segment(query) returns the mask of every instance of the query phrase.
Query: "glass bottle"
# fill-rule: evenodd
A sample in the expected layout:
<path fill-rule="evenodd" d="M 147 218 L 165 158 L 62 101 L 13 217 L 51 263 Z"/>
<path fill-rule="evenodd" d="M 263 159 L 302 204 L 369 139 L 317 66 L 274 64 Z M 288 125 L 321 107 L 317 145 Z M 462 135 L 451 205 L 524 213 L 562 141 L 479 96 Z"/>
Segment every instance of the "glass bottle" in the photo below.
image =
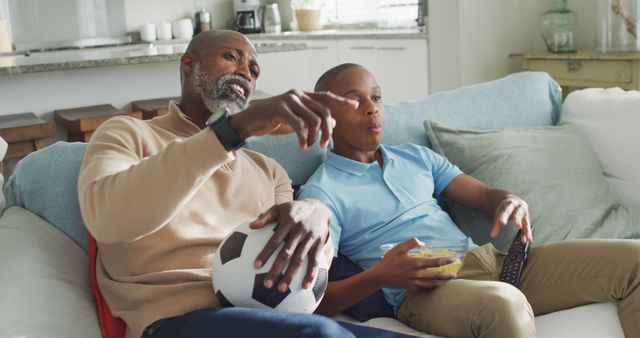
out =
<path fill-rule="evenodd" d="M 600 52 L 635 52 L 640 51 L 640 40 L 638 37 L 638 22 L 640 18 L 638 6 L 640 6 L 640 1 L 636 0 L 597 0 L 596 23 L 596 49 Z"/>
<path fill-rule="evenodd" d="M 195 16 L 195 22 L 194 35 L 202 32 L 212 30 L 211 23 L 211 14 L 203 6 L 196 11 Z"/>
<path fill-rule="evenodd" d="M 538 21 L 542 36 L 549 52 L 559 53 L 576 52 L 575 38 L 577 19 L 577 14 L 568 8 L 567 0 L 553 0 L 554 4 L 551 10 L 547 11 L 540 15 Z"/>

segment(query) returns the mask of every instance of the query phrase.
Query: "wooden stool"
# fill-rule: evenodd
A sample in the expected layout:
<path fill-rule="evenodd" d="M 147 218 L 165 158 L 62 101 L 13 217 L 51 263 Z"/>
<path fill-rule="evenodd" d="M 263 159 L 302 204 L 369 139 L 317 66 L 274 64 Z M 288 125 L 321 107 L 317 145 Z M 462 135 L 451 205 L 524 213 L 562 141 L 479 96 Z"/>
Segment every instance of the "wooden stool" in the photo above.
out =
<path fill-rule="evenodd" d="M 136 111 L 127 113 L 119 110 L 109 104 L 101 105 L 59 110 L 54 111 L 54 119 L 68 134 L 66 139 L 70 142 L 88 142 L 93 132 L 103 123 L 113 117 L 127 115 L 141 120 L 142 112 Z"/>
<path fill-rule="evenodd" d="M 56 136 L 54 125 L 51 123 L 39 118 L 34 113 L 20 113 L 0 116 L 0 135 L 8 144 L 7 152 L 4 159 L 8 159 L 22 157 L 32 152 L 40 149 L 44 147 L 44 139 Z M 0 162 L 0 173 L 2 170 L 2 162 Z"/>
<path fill-rule="evenodd" d="M 170 97 L 166 98 L 160 98 L 134 101 L 131 103 L 132 107 L 132 111 L 142 111 L 142 119 L 151 119 L 155 117 L 164 115 L 168 113 L 169 100 L 173 100 L 179 103 L 180 97 Z"/>

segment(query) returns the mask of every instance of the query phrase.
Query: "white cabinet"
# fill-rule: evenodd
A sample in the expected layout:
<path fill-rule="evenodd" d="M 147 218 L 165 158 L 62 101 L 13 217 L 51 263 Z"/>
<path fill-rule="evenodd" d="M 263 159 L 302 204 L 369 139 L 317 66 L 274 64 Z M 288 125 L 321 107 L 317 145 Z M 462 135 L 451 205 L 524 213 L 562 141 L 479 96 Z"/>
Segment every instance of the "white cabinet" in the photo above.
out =
<path fill-rule="evenodd" d="M 260 54 L 258 59 L 261 69 L 261 74 L 256 87 L 270 94 L 278 94 L 293 88 L 299 88 L 307 91 L 311 91 L 320 75 L 330 68 L 343 63 L 356 63 L 364 66 L 372 72 L 382 89 L 383 98 L 387 103 L 396 101 L 421 98 L 429 94 L 428 80 L 427 39 L 330 39 L 296 40 L 286 40 L 286 42 L 305 43 L 308 49 L 302 51 L 296 51 Z M 260 42 L 271 43 L 284 42 L 283 40 L 275 41 L 260 40 Z"/>
<path fill-rule="evenodd" d="M 382 39 L 378 40 L 338 40 L 339 63 L 351 62 L 360 64 L 366 67 L 372 72 L 382 89 L 383 99 L 387 102 L 420 98 L 429 94 L 428 81 L 427 41 L 419 39 Z"/>
<path fill-rule="evenodd" d="M 390 102 L 398 100 L 414 99 L 423 98 L 429 94 L 428 77 L 428 61 L 427 40 L 422 40 L 413 39 L 411 40 L 379 40 L 379 44 L 377 48 L 378 53 L 378 74 L 386 101 Z"/>
<path fill-rule="evenodd" d="M 338 47 L 339 63 L 354 63 L 362 65 L 371 71 L 377 79 L 378 62 L 377 49 L 378 41 L 373 39 L 364 39 L 360 40 L 338 40 Z"/>
<path fill-rule="evenodd" d="M 306 50 L 286 52 L 265 53 L 258 56 L 258 60 L 261 70 L 261 74 L 257 84 L 257 88 L 270 94 L 279 94 L 293 88 L 298 88 L 307 91 L 312 91 L 316 81 L 324 72 L 338 64 L 338 57 L 336 44 L 336 40 L 292 40 L 283 42 L 304 43 L 308 46 Z M 282 40 L 260 40 L 259 43 L 282 43 Z"/>
<path fill-rule="evenodd" d="M 256 88 L 270 94 L 275 95 L 283 93 L 292 88 L 300 88 L 304 89 L 309 88 L 309 81 L 306 75 L 308 67 L 307 62 L 307 57 L 308 51 L 304 50 L 258 54 L 258 63 L 260 67 L 260 75 L 257 81 Z"/>
<path fill-rule="evenodd" d="M 329 69 L 339 64 L 338 58 L 337 41 L 335 40 L 308 40 L 303 41 L 307 46 L 307 68 L 306 75 L 309 86 L 304 88 L 306 89 L 313 90 L 316 82 L 321 75 Z"/>

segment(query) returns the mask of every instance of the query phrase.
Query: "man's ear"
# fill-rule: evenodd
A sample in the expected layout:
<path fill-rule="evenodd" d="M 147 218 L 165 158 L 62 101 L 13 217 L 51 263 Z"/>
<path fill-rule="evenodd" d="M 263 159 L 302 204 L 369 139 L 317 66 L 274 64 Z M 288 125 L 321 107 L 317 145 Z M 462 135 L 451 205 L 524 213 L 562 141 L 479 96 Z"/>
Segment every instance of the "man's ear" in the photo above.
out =
<path fill-rule="evenodd" d="M 180 60 L 180 63 L 182 71 L 185 76 L 190 77 L 193 73 L 194 66 L 196 65 L 197 59 L 196 55 L 192 53 L 188 52 L 187 52 L 182 55 L 182 56 Z"/>

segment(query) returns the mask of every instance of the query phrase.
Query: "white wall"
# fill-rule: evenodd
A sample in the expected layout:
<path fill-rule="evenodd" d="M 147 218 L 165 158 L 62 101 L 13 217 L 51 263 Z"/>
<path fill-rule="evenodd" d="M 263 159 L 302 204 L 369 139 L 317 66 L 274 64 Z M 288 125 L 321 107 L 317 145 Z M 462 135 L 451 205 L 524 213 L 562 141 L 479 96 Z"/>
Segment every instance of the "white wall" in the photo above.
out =
<path fill-rule="evenodd" d="M 452 89 L 460 86 L 492 80 L 518 70 L 518 63 L 508 58 L 509 54 L 519 52 L 538 51 L 546 49 L 537 25 L 538 16 L 551 7 L 551 1 L 531 0 L 429 0 L 430 87 L 432 92 Z M 587 49 L 595 47 L 595 4 L 597 0 L 569 0 L 569 7 L 578 14 L 577 45 L 578 49 Z"/>
<path fill-rule="evenodd" d="M 457 0 L 429 0 L 429 7 L 428 29 L 429 41 L 429 54 L 428 58 L 429 62 L 429 83 L 430 91 L 434 92 L 459 87 L 462 78 L 461 59 L 461 31 L 460 2 Z"/>
<path fill-rule="evenodd" d="M 53 110 L 103 104 L 110 104 L 124 111 L 130 111 L 130 105 L 131 101 L 162 97 L 180 96 L 179 65 L 178 61 L 134 65 L 47 72 L 0 76 L 0 114 L 10 114 L 26 112 L 32 112 L 48 121 L 53 121 Z M 59 127 L 57 139 L 66 139 L 66 133 Z M 47 140 L 51 142 L 56 140 Z"/>
<path fill-rule="evenodd" d="M 0 76 L 0 114 L 10 114 L 28 112 L 32 112 L 45 120 L 52 121 L 54 110 L 102 104 L 110 104 L 123 111 L 130 111 L 130 102 L 151 98 L 180 96 L 179 61 L 143 64 L 35 73 Z M 59 140 L 66 140 L 66 131 L 56 125 L 57 137 L 45 140 L 47 145 Z M 6 178 L 11 173 L 17 161 L 13 160 L 8 160 L 4 162 Z"/>

